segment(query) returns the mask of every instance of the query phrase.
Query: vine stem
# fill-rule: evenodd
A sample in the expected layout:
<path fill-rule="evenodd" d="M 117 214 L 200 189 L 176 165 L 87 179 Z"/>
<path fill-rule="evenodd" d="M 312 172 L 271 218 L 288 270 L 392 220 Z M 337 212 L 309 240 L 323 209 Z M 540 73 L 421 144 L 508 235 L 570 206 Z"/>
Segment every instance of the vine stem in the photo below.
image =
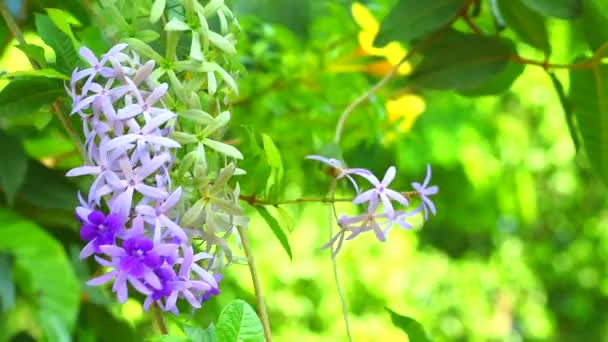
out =
<path fill-rule="evenodd" d="M 246 229 L 241 227 L 237 228 L 248 262 L 248 264 L 255 292 L 257 311 L 262 323 L 266 342 L 272 342 L 272 336 L 270 328 L 269 320 L 265 303 L 260 280 L 255 263 Z"/>
<path fill-rule="evenodd" d="M 54 102 L 51 106 L 52 111 L 58 119 L 66 132 L 72 141 L 74 143 L 82 158 L 85 156 L 82 147 L 82 143 L 78 135 L 71 124 L 67 115 L 62 110 L 58 102 Z M 19 27 L 7 9 L 4 3 L 0 2 L 0 13 L 4 20 L 11 34 L 17 41 L 20 46 L 26 46 L 27 44 Z M 41 69 L 37 62 L 27 56 L 28 59 L 33 69 Z"/>
<path fill-rule="evenodd" d="M 168 331 L 166 323 L 158 306 L 155 302 L 152 306 L 152 310 L 154 318 L 157 324 L 162 335 L 167 335 Z"/>
<path fill-rule="evenodd" d="M 353 341 L 352 335 L 350 329 L 348 314 L 348 308 L 344 294 L 341 285 L 339 275 L 338 267 L 336 258 L 337 256 L 334 250 L 334 246 L 330 246 L 330 252 L 331 250 L 330 256 L 332 265 L 334 280 L 338 294 L 340 300 L 343 320 L 347 336 L 349 342 Z M 329 239 L 331 240 L 333 236 L 333 229 L 335 214 L 334 202 L 329 202 L 331 206 L 328 206 L 328 225 Z M 328 198 L 333 199 L 335 193 L 336 185 L 336 178 L 332 178 L 329 191 Z"/>

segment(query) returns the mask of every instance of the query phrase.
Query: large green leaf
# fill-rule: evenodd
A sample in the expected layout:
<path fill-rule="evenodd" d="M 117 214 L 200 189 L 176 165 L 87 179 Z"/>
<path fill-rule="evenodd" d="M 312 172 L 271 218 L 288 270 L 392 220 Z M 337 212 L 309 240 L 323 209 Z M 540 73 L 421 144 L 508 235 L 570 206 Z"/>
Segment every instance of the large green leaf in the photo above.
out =
<path fill-rule="evenodd" d="M 40 163 L 30 160 L 28 166 L 27 175 L 24 183 L 18 193 L 19 198 L 27 202 L 39 207 L 51 209 L 60 209 L 73 210 L 77 204 L 77 195 L 78 188 L 65 179 L 64 173 L 48 169 Z"/>
<path fill-rule="evenodd" d="M 551 48 L 549 44 L 548 33 L 543 17 L 522 4 L 521 0 L 499 0 L 498 4 L 500 12 L 508 27 L 512 29 L 524 42 L 542 51 L 547 55 L 551 53 Z"/>
<path fill-rule="evenodd" d="M 592 50 L 596 50 L 605 43 L 608 42 L 608 5 L 606 2 L 602 3 L 603 0 L 585 0 L 582 15 L 580 20 L 588 43 Z"/>
<path fill-rule="evenodd" d="M 41 106 L 49 105 L 62 95 L 66 93 L 61 80 L 41 76 L 39 77 L 21 77 L 13 79 L 0 93 L 0 117 L 25 115 L 37 111 Z"/>
<path fill-rule="evenodd" d="M 27 296 L 37 306 L 38 312 L 37 319 L 48 340 L 61 342 L 70 340 L 70 331 L 74 327 L 79 307 L 80 294 L 79 283 L 77 279 L 61 244 L 37 225 L 20 217 L 6 209 L 0 209 L 0 251 L 13 255 L 15 259 L 14 267 L 21 275 L 17 280 L 17 285 L 21 293 Z"/>
<path fill-rule="evenodd" d="M 539 13 L 547 16 L 551 16 L 564 19 L 571 19 L 577 16 L 581 13 L 582 7 L 582 0 L 522 0 L 523 3 L 531 9 Z"/>
<path fill-rule="evenodd" d="M 399 41 L 406 42 L 425 35 L 438 29 L 450 22 L 459 12 L 465 4 L 465 0 L 400 0 L 387 17 L 382 21 L 380 32 L 376 38 L 375 45 L 382 46 L 392 41 Z"/>
<path fill-rule="evenodd" d="M 512 43 L 497 37 L 486 37 L 474 34 L 470 34 L 454 31 L 450 31 L 438 38 L 428 48 L 423 51 L 423 59 L 415 68 L 411 76 L 411 80 L 424 87 L 439 89 L 455 89 L 460 90 L 478 87 L 490 80 L 505 69 L 511 56 L 516 53 Z"/>
<path fill-rule="evenodd" d="M 58 28 L 48 16 L 40 14 L 36 14 L 35 19 L 36 29 L 42 40 L 54 50 L 56 55 L 56 69 L 65 74 L 71 74 L 74 68 L 81 65 L 81 61 L 74 46 L 74 43 L 71 38 Z"/>
<path fill-rule="evenodd" d="M 7 202 L 12 206 L 15 195 L 24 182 L 27 168 L 27 157 L 21 141 L 15 137 L 10 136 L 1 131 L 0 132 L 0 191 L 4 192 Z"/>
<path fill-rule="evenodd" d="M 608 80 L 608 65 L 597 66 L 594 70 L 570 70 L 570 99 L 575 115 L 586 153 L 591 163 L 596 171 L 602 178 L 608 184 L 608 85 L 606 81 Z"/>
<path fill-rule="evenodd" d="M 422 325 L 414 319 L 410 317 L 404 316 L 397 313 L 388 308 L 385 309 L 390 313 L 392 323 L 397 327 L 404 331 L 408 336 L 409 342 L 430 342 L 431 340 L 427 335 Z"/>
<path fill-rule="evenodd" d="M 484 96 L 500 94 L 510 89 L 512 85 L 524 71 L 526 65 L 519 63 L 509 61 L 506 67 L 502 71 L 479 86 L 459 91 L 460 94 L 466 96 Z"/>
<path fill-rule="evenodd" d="M 278 222 L 270 213 L 265 207 L 261 206 L 256 206 L 256 208 L 259 213 L 264 219 L 272 231 L 279 241 L 281 245 L 288 255 L 291 261 L 292 257 L 292 253 L 288 238 L 285 232 L 280 226 Z"/>
<path fill-rule="evenodd" d="M 225 306 L 222 310 L 218 319 L 216 330 L 217 341 L 228 342 L 253 341 L 264 341 L 263 329 L 262 325 L 256 313 L 252 307 L 244 301 L 237 299 Z"/>
<path fill-rule="evenodd" d="M 13 258 L 9 255 L 0 254 L 0 313 L 4 313 L 9 310 L 15 306 L 15 286 L 13 276 Z"/>

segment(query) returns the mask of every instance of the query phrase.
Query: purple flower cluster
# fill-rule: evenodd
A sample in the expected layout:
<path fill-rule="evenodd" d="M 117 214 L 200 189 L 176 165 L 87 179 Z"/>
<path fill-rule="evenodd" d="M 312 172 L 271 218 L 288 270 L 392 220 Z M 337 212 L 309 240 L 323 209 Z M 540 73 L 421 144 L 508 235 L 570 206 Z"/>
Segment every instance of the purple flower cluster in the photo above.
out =
<path fill-rule="evenodd" d="M 322 248 L 327 248 L 335 245 L 334 253 L 338 252 L 344 240 L 350 240 L 362 233 L 368 231 L 373 231 L 376 237 L 381 241 L 385 241 L 390 230 L 396 225 L 404 229 L 409 229 L 413 227 L 406 219 L 424 210 L 424 219 L 428 221 L 428 212 L 436 214 L 435 206 L 429 197 L 438 193 L 438 186 L 429 186 L 431 175 L 431 167 L 427 164 L 427 174 L 423 183 L 413 182 L 412 187 L 416 190 L 410 194 L 420 196 L 421 205 L 410 211 L 406 211 L 406 207 L 410 206 L 410 202 L 404 194 L 388 188 L 396 176 L 396 170 L 394 166 L 389 167 L 381 181 L 370 170 L 358 168 L 346 168 L 340 160 L 315 155 L 310 155 L 305 158 L 319 161 L 333 168 L 336 179 L 347 178 L 352 184 L 357 194 L 356 198 L 351 203 L 356 204 L 362 204 L 366 206 L 364 214 L 350 217 L 343 214 L 337 219 L 341 230 Z M 371 189 L 361 192 L 357 183 L 352 175 L 356 175 L 366 180 L 372 185 Z M 395 205 L 395 204 L 403 207 L 395 210 Z M 381 210 L 378 210 L 381 203 Z M 350 233 L 348 237 L 344 235 Z"/>
<path fill-rule="evenodd" d="M 185 299 L 193 308 L 197 308 L 212 295 L 219 294 L 218 283 L 222 276 L 208 272 L 214 258 L 206 252 L 195 253 L 185 230 L 180 227 L 177 208 L 182 195 L 182 188 L 172 188 L 170 173 L 179 144 L 170 138 L 176 115 L 166 108 L 162 100 L 168 89 L 167 84 L 156 85 L 149 77 L 155 67 L 154 60 L 141 64 L 137 55 L 125 53 L 127 44 L 120 44 L 113 47 L 99 59 L 86 47 L 80 48 L 80 55 L 91 65 L 87 69 L 74 71 L 68 91 L 73 100 L 72 114 L 78 114 L 83 120 L 87 164 L 68 171 L 67 176 L 95 175 L 86 199 L 80 196 L 81 205 L 75 210 L 82 225 L 80 236 L 87 243 L 80 253 L 81 259 L 93 256 L 98 263 L 109 269 L 107 273 L 88 281 L 88 285 L 101 285 L 113 280 L 112 288 L 121 303 L 127 300 L 129 286 L 147 297 L 144 304 L 146 311 L 154 302 L 163 310 L 177 313 L 176 301 L 180 298 Z"/>

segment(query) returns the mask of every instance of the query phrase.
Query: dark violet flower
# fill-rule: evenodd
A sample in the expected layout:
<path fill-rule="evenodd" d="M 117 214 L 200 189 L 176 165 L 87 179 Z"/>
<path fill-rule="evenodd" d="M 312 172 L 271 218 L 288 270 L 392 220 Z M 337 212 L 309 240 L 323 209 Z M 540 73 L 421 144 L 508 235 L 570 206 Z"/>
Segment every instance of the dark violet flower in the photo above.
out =
<path fill-rule="evenodd" d="M 353 200 L 353 204 L 360 204 L 365 202 L 369 202 L 369 207 L 368 211 L 371 212 L 375 211 L 378 203 L 378 198 L 382 202 L 385 212 L 393 212 L 394 210 L 391 200 L 394 200 L 405 206 L 409 204 L 408 200 L 401 194 L 388 188 L 390 184 L 394 179 L 396 174 L 396 170 L 394 166 L 390 166 L 381 182 L 372 174 L 361 174 L 375 187 L 362 193 Z"/>
<path fill-rule="evenodd" d="M 84 224 L 81 228 L 80 233 L 81 239 L 89 242 L 83 249 L 80 254 L 80 259 L 85 258 L 95 253 L 101 253 L 100 246 L 114 244 L 116 240 L 116 236 L 120 233 L 123 228 L 123 221 L 119 214 L 111 213 L 106 216 L 103 212 L 96 210 L 89 213 Z"/>
<path fill-rule="evenodd" d="M 368 170 L 360 168 L 346 168 L 343 163 L 339 160 L 331 158 L 327 158 L 322 156 L 316 155 L 308 155 L 306 159 L 319 161 L 333 168 L 337 172 L 336 177 L 337 179 L 346 178 L 352 183 L 357 193 L 359 193 L 359 189 L 358 185 L 351 175 L 367 176 L 374 175 Z"/>
<path fill-rule="evenodd" d="M 161 309 L 168 311 L 162 301 L 170 296 L 174 293 L 174 286 L 171 284 L 176 280 L 177 276 L 173 268 L 168 266 L 155 268 L 154 273 L 158 278 L 161 284 L 160 288 L 156 288 L 149 286 L 148 287 L 151 293 L 148 296 L 144 302 L 143 307 L 146 312 L 152 304 L 152 303 L 156 302 Z"/>
<path fill-rule="evenodd" d="M 162 244 L 155 244 L 150 240 L 144 237 L 134 237 L 124 241 L 122 248 L 115 245 L 104 245 L 100 247 L 101 251 L 105 254 L 111 257 L 110 261 L 100 258 L 95 259 L 104 266 L 113 268 L 113 270 L 103 275 L 88 281 L 87 284 L 92 285 L 101 285 L 115 278 L 114 284 L 112 288 L 113 292 L 117 293 L 118 298 L 121 303 L 125 302 L 128 296 L 127 281 L 138 291 L 146 296 L 152 293 L 148 287 L 149 286 L 155 289 L 161 289 L 162 285 L 160 280 L 154 270 L 161 266 L 162 256 L 174 255 L 177 251 L 178 246 L 174 244 L 160 243 Z"/>
<path fill-rule="evenodd" d="M 434 203 L 430 200 L 428 196 L 434 195 L 438 193 L 438 188 L 436 185 L 428 187 L 432 173 L 431 166 L 427 164 L 427 173 L 423 185 L 417 182 L 413 182 L 412 186 L 421 198 L 425 216 L 425 220 L 428 220 L 428 211 L 430 210 L 433 215 L 436 215 L 436 209 Z"/>
<path fill-rule="evenodd" d="M 182 297 L 186 299 L 193 308 L 200 308 L 201 303 L 196 294 L 200 294 L 218 287 L 216 279 L 207 272 L 203 270 L 203 275 L 194 267 L 197 266 L 201 269 L 199 265 L 196 265 L 196 261 L 206 258 L 212 258 L 210 254 L 204 253 L 193 254 L 193 250 L 191 246 L 183 247 L 184 255 L 182 259 L 177 279 L 173 284 L 175 291 L 167 298 L 165 310 L 172 310 L 175 306 L 178 297 Z"/>

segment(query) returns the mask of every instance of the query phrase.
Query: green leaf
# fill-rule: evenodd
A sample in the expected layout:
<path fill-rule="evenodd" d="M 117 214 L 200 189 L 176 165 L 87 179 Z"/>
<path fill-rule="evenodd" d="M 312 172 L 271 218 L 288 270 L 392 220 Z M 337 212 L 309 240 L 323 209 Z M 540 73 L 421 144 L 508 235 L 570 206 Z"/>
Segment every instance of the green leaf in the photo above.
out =
<path fill-rule="evenodd" d="M 283 170 L 283 165 L 280 153 L 270 136 L 265 134 L 261 134 L 264 151 L 267 159 L 270 166 L 278 169 Z"/>
<path fill-rule="evenodd" d="M 190 30 L 190 27 L 185 23 L 179 20 L 174 18 L 165 25 L 164 30 L 167 31 L 185 31 Z"/>
<path fill-rule="evenodd" d="M 166 0 L 155 0 L 150 11 L 150 20 L 152 23 L 156 23 L 161 17 L 164 11 L 166 4 Z"/>
<path fill-rule="evenodd" d="M 411 80 L 422 86 L 437 89 L 455 89 L 460 90 L 478 87 L 493 78 L 505 69 L 509 59 L 516 51 L 510 42 L 497 37 L 488 37 L 454 31 L 450 31 L 435 40 L 423 53 L 423 59 L 415 68 L 411 76 Z"/>
<path fill-rule="evenodd" d="M 570 70 L 570 99 L 577 121 L 579 130 L 582 138 L 585 151 L 593 167 L 607 185 L 608 183 L 608 85 L 606 81 L 608 76 L 608 66 L 604 65 L 598 65 L 592 70 Z"/>
<path fill-rule="evenodd" d="M 136 38 L 146 43 L 149 43 L 154 41 L 160 38 L 160 34 L 155 31 L 151 30 L 141 30 L 136 32 L 135 37 Z"/>
<path fill-rule="evenodd" d="M 290 233 L 294 231 L 295 227 L 295 223 L 293 219 L 289 213 L 285 208 L 278 206 L 275 207 L 277 214 L 277 218 L 279 223 L 281 227 L 284 227 L 287 231 L 291 232 Z"/>
<path fill-rule="evenodd" d="M 34 60 L 40 67 L 45 68 L 47 67 L 47 61 L 45 55 L 44 48 L 34 44 L 30 44 L 20 45 L 20 44 L 15 46 L 25 53 L 27 57 Z"/>
<path fill-rule="evenodd" d="M 388 308 L 386 308 L 391 317 L 391 320 L 394 325 L 404 331 L 408 336 L 409 342 L 430 342 L 431 340 L 427 335 L 422 325 L 414 319 L 410 317 L 404 316 L 397 313 Z"/>
<path fill-rule="evenodd" d="M 128 38 L 124 40 L 129 46 L 139 54 L 144 57 L 152 59 L 156 61 L 158 66 L 164 62 L 164 58 L 151 47 L 147 44 L 140 40 L 135 38 Z"/>
<path fill-rule="evenodd" d="M 184 326 L 184 332 L 187 337 L 193 342 L 216 342 L 215 326 L 211 323 L 207 329 L 202 329 L 204 328 L 199 327 L 187 326 L 189 325 Z"/>
<path fill-rule="evenodd" d="M 49 105 L 62 95 L 66 93 L 62 81 L 45 77 L 24 77 L 12 80 L 0 93 L 0 117 L 17 116 L 31 113 L 37 111 L 41 106 Z"/>
<path fill-rule="evenodd" d="M 509 61 L 503 71 L 502 71 L 478 87 L 457 91 L 464 96 L 484 96 L 501 94 L 509 90 L 513 84 L 523 72 L 525 68 L 524 64 Z"/>
<path fill-rule="evenodd" d="M 35 22 L 37 31 L 43 41 L 55 51 L 56 59 L 56 69 L 65 74 L 71 74 L 74 68 L 82 64 L 72 41 L 69 36 L 60 30 L 47 15 L 35 14 Z"/>
<path fill-rule="evenodd" d="M 28 164 L 27 176 L 24 183 L 18 193 L 20 198 L 34 205 L 44 208 L 73 210 L 77 204 L 77 196 L 78 188 L 67 181 L 64 172 L 60 172 L 48 169 L 37 161 L 30 160 Z"/>
<path fill-rule="evenodd" d="M 44 69 L 28 70 L 11 72 L 6 75 L 9 77 L 42 77 L 55 79 L 66 80 L 70 80 L 70 78 L 64 74 L 54 69 L 48 68 Z"/>
<path fill-rule="evenodd" d="M 26 276 L 18 280 L 17 286 L 24 295 L 37 304 L 38 310 L 37 318 L 44 333 L 49 341 L 70 341 L 70 332 L 74 327 L 79 309 L 80 295 L 79 282 L 70 264 L 62 245 L 50 235 L 34 223 L 21 218 L 7 209 L 0 209 L 0 251 L 13 255 L 15 259 L 14 268 Z"/>
<path fill-rule="evenodd" d="M 256 313 L 252 307 L 244 301 L 237 299 L 225 306 L 222 310 L 218 319 L 216 330 L 217 340 L 224 342 L 257 341 L 264 341 L 263 328 L 261 323 Z"/>
<path fill-rule="evenodd" d="M 0 187 L 6 198 L 9 205 L 13 205 L 14 197 L 15 195 L 24 182 L 27 169 L 27 157 L 21 141 L 14 137 L 5 134 L 4 132 L 0 131 L 0 166 Z"/>
<path fill-rule="evenodd" d="M 605 0 L 586 0 L 584 3 L 583 10 L 580 22 L 581 22 L 586 39 L 591 49 L 596 50 L 601 47 L 604 43 L 608 41 L 608 5 L 603 5 L 599 2 Z"/>
<path fill-rule="evenodd" d="M 464 6 L 466 0 L 436 0 L 432 1 L 424 0 L 400 0 L 385 19 L 382 22 L 379 33 L 374 42 L 376 46 L 383 46 L 392 41 L 408 42 L 413 39 L 421 37 L 439 29 L 450 22 L 459 12 Z"/>
<path fill-rule="evenodd" d="M 546 25 L 543 17 L 522 4 L 520 0 L 499 0 L 498 4 L 500 12 L 508 27 L 514 31 L 518 37 L 528 44 L 544 52 L 548 56 L 551 52 Z"/>
<path fill-rule="evenodd" d="M 46 11 L 50 20 L 54 23 L 56 27 L 69 37 L 75 47 L 78 47 L 79 43 L 74 34 L 72 30 L 71 25 L 80 26 L 80 22 L 69 13 L 59 9 L 51 8 L 46 8 Z"/>
<path fill-rule="evenodd" d="M 227 144 L 206 138 L 202 140 L 203 144 L 207 146 L 220 153 L 232 158 L 239 159 L 243 159 L 243 156 L 239 150 L 232 146 Z"/>
<path fill-rule="evenodd" d="M 0 254 L 0 313 L 5 313 L 6 312 L 15 306 L 15 284 L 13 278 L 13 262 L 14 262 L 10 256 Z"/>
<path fill-rule="evenodd" d="M 265 207 L 261 206 L 255 206 L 255 208 L 258 212 L 263 218 L 271 229 L 272 231 L 279 241 L 281 245 L 288 255 L 291 261 L 293 258 L 291 249 L 288 238 L 284 231 L 280 226 L 278 222 L 270 213 Z"/>
<path fill-rule="evenodd" d="M 563 19 L 571 19 L 579 15 L 582 9 L 582 0 L 522 0 L 522 3 L 531 9 L 539 13 L 547 16 L 551 16 Z"/>

